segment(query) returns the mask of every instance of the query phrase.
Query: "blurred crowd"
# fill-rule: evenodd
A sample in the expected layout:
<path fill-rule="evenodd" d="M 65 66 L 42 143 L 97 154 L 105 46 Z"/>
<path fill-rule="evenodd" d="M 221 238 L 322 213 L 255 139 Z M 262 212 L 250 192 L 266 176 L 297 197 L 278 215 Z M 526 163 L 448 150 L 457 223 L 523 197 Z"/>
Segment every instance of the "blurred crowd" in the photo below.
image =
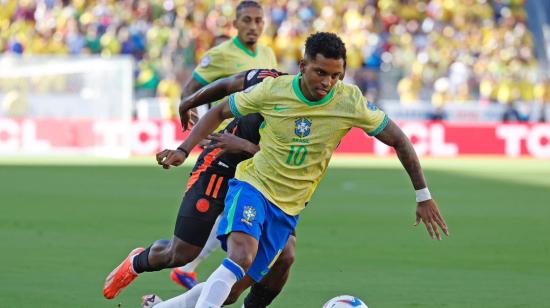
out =
<path fill-rule="evenodd" d="M 525 0 L 373 0 L 351 1 L 329 0 L 260 0 L 264 8 L 267 24 L 261 42 L 273 47 L 283 71 L 296 72 L 305 39 L 312 32 L 329 31 L 338 33 L 345 40 L 348 50 L 348 80 L 357 84 L 369 99 L 375 101 L 393 95 L 383 93 L 381 83 L 390 83 L 394 95 L 403 104 L 418 104 L 425 100 L 439 107 L 451 102 L 488 104 L 493 103 L 511 104 L 518 101 L 550 102 L 550 84 L 547 77 L 540 74 L 534 52 L 532 37 L 526 26 L 526 13 L 523 6 Z M 0 0 L 0 50 L 4 53 L 27 54 L 57 54 L 78 55 L 97 54 L 108 57 L 120 54 L 131 55 L 136 61 L 135 84 L 137 96 L 156 96 L 173 101 L 178 101 L 182 84 L 204 52 L 217 43 L 236 34 L 231 25 L 238 0 L 211 0 L 207 1 L 187 0 Z"/>

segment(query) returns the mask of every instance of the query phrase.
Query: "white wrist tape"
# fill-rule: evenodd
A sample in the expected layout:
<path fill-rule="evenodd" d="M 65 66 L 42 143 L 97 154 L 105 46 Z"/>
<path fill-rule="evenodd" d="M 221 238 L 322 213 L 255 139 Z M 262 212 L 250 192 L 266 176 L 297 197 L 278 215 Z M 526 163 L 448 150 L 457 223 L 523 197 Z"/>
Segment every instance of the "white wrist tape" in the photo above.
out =
<path fill-rule="evenodd" d="M 416 192 L 416 202 L 421 202 L 432 199 L 430 192 L 427 187 L 425 188 L 414 191 Z"/>

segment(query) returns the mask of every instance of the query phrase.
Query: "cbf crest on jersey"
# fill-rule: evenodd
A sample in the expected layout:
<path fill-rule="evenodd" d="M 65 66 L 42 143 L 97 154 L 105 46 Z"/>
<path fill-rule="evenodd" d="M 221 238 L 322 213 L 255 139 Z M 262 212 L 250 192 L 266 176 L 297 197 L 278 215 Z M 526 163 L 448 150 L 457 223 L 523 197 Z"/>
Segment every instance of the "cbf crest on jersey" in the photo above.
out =
<path fill-rule="evenodd" d="M 199 65 L 204 68 L 208 67 L 211 62 L 211 57 L 208 55 L 204 56 L 201 60 Z"/>
<path fill-rule="evenodd" d="M 243 222 L 249 225 L 252 225 L 252 220 L 253 222 L 256 216 L 256 210 L 254 207 L 250 206 L 245 206 L 243 212 L 243 217 L 241 220 L 241 222 Z"/>
<path fill-rule="evenodd" d="M 311 130 L 312 121 L 306 118 L 298 118 L 295 122 L 295 133 L 298 137 L 303 138 L 309 135 Z"/>

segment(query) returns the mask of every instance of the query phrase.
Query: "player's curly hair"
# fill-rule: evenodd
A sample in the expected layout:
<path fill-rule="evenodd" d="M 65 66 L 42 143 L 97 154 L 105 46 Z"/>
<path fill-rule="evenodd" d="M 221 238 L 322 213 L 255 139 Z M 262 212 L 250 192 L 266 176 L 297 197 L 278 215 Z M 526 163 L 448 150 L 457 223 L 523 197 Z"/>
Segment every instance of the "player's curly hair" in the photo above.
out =
<path fill-rule="evenodd" d="M 245 0 L 246 1 L 242 1 L 237 5 L 236 10 L 236 16 L 238 19 L 240 15 L 240 11 L 243 9 L 250 8 L 255 8 L 262 9 L 262 7 L 259 3 L 255 1 L 251 1 Z"/>
<path fill-rule="evenodd" d="M 313 59 L 318 54 L 322 54 L 325 58 L 336 59 L 344 59 L 344 68 L 346 64 L 346 48 L 344 43 L 336 34 L 327 32 L 318 32 L 309 36 L 306 41 L 305 46 L 305 56 Z"/>

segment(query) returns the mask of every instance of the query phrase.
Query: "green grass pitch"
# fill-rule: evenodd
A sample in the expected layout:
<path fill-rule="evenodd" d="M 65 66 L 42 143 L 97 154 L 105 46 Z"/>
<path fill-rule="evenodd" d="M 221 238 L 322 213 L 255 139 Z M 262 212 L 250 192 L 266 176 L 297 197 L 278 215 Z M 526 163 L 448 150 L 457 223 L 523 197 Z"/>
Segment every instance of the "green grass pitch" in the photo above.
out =
<path fill-rule="evenodd" d="M 297 259 L 286 288 L 271 307 L 321 307 L 326 300 L 337 295 L 352 294 L 362 298 L 371 308 L 400 307 L 550 307 L 550 161 L 487 159 L 424 159 L 424 167 L 430 188 L 450 227 L 451 236 L 441 242 L 431 240 L 423 227 L 414 228 L 414 194 L 406 174 L 395 160 L 364 158 L 365 164 L 355 165 L 356 159 L 337 162 L 331 167 L 302 217 L 298 228 Z M 165 171 L 155 166 L 152 159 L 136 163 L 81 163 L 77 160 L 27 164 L 25 160 L 0 160 L 0 307 L 138 307 L 141 295 L 154 292 L 165 298 L 177 295 L 181 290 L 168 279 L 169 271 L 145 274 L 113 301 L 104 300 L 101 293 L 104 278 L 134 247 L 147 245 L 157 239 L 170 237 L 190 166 Z M 199 267 L 199 275 L 203 280 L 219 263 L 224 254 L 219 251 Z"/>

